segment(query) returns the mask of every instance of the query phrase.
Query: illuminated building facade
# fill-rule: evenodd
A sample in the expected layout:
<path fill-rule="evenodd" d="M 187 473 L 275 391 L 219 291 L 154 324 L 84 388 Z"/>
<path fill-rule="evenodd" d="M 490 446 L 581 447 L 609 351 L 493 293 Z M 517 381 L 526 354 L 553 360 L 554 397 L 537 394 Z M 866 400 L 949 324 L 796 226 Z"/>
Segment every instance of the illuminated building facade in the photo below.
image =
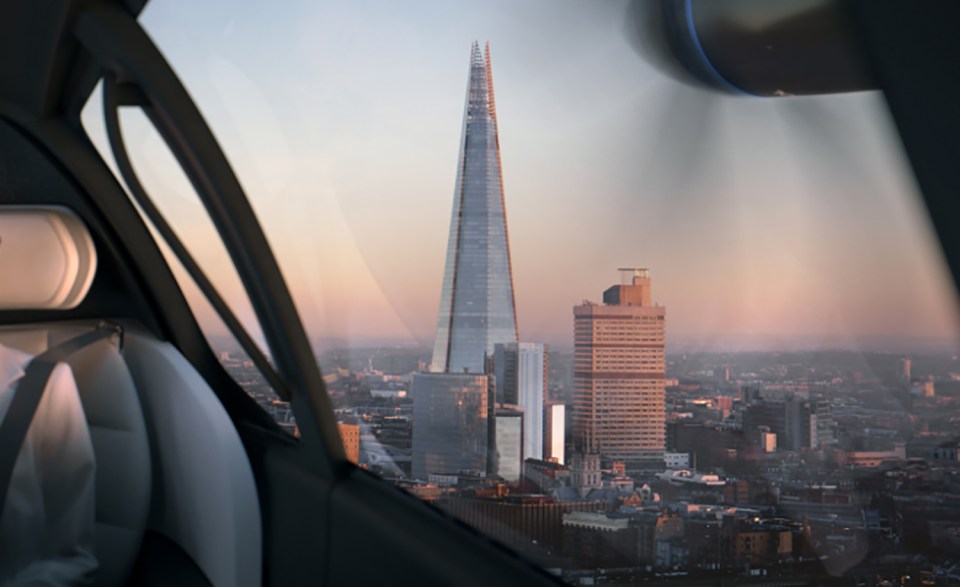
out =
<path fill-rule="evenodd" d="M 337 426 L 339 434 L 343 443 L 346 456 L 349 461 L 355 464 L 359 464 L 360 434 L 360 428 L 358 424 L 338 422 Z"/>
<path fill-rule="evenodd" d="M 622 269 L 624 283 L 610 287 L 603 294 L 603 306 L 587 302 L 574 307 L 575 330 L 573 429 L 577 451 L 599 453 L 603 458 L 627 461 L 633 463 L 662 461 L 665 447 L 665 308 L 651 303 L 651 281 L 648 269 Z"/>

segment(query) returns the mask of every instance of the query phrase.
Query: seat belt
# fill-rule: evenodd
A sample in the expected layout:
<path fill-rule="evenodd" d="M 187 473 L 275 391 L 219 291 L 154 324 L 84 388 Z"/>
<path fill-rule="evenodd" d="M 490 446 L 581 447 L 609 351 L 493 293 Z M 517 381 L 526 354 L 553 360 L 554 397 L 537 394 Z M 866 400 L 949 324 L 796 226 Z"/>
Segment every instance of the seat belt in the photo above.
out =
<path fill-rule="evenodd" d="M 0 428 L 0 522 L 5 508 L 7 495 L 18 456 L 49 379 L 56 365 L 77 352 L 97 342 L 119 334 L 122 349 L 123 332 L 121 326 L 110 323 L 101 323 L 96 330 L 68 340 L 49 349 L 31 360 L 25 370 L 25 374 L 20 380 Z"/>

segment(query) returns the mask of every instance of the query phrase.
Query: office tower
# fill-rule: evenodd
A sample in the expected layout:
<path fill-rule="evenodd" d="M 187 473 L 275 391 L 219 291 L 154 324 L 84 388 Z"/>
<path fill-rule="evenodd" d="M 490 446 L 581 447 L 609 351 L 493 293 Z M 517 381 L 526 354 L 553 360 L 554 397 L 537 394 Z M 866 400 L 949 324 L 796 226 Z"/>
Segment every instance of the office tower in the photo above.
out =
<path fill-rule="evenodd" d="M 573 429 L 577 450 L 587 453 L 596 452 L 609 459 L 624 460 L 634 466 L 662 461 L 665 445 L 665 308 L 651 303 L 651 281 L 648 269 L 621 269 L 624 283 L 608 288 L 603 295 L 603 305 L 586 302 L 574 307 L 575 335 Z"/>
<path fill-rule="evenodd" d="M 783 403 L 785 410 L 785 422 L 786 426 L 785 441 L 787 450 L 797 450 L 817 447 L 818 437 L 817 413 L 815 403 L 791 397 L 786 399 Z"/>
<path fill-rule="evenodd" d="M 521 407 L 526 415 L 524 425 L 524 458 L 543 459 L 544 417 L 544 408 L 547 385 L 546 379 L 548 371 L 545 345 L 536 343 L 497 343 L 494 349 L 494 369 L 497 391 L 497 401 L 506 404 L 515 404 Z"/>
<path fill-rule="evenodd" d="M 509 483 L 519 483 L 522 475 L 523 462 L 525 458 L 524 449 L 524 426 L 525 414 L 523 410 L 518 407 L 505 406 L 496 408 L 495 415 L 495 452 L 496 456 L 495 473 Z"/>
<path fill-rule="evenodd" d="M 489 434 L 488 425 L 488 414 L 492 407 L 488 403 L 488 376 L 482 375 L 428 373 L 415 375 L 411 386 L 413 400 L 412 474 L 415 478 L 425 479 L 431 474 L 445 474 L 466 471 L 483 475 L 486 471 Z"/>
<path fill-rule="evenodd" d="M 759 439 L 760 431 L 767 431 L 776 436 L 778 445 L 781 450 L 794 450 L 792 446 L 792 437 L 788 442 L 787 433 L 787 417 L 788 410 L 782 400 L 756 400 L 745 408 L 742 414 L 742 424 L 743 432 L 751 439 Z M 798 422 L 796 420 L 791 426 L 791 430 L 799 429 Z"/>
<path fill-rule="evenodd" d="M 340 436 L 343 443 L 346 456 L 349 461 L 355 464 L 359 464 L 360 434 L 360 425 L 353 423 L 338 422 L 337 425 Z"/>
<path fill-rule="evenodd" d="M 912 362 L 910 358 L 904 357 L 899 360 L 900 366 L 900 379 L 909 382 L 911 379 L 911 372 Z"/>
<path fill-rule="evenodd" d="M 817 448 L 837 443 L 836 432 L 836 422 L 833 416 L 831 407 L 829 402 L 825 400 L 809 400 L 810 410 L 816 419 L 814 424 L 815 442 L 811 442 L 811 448 Z"/>
<path fill-rule="evenodd" d="M 565 426 L 566 406 L 561 403 L 553 403 L 546 406 L 545 415 L 544 454 L 544 460 L 555 459 L 558 464 L 565 464 Z"/>
<path fill-rule="evenodd" d="M 782 450 L 795 451 L 814 448 L 835 443 L 834 423 L 829 404 L 822 400 L 807 400 L 796 397 L 788 397 L 778 400 L 759 400 L 748 406 L 743 413 L 743 431 L 751 436 L 761 430 L 775 435 L 778 448 Z"/>
<path fill-rule="evenodd" d="M 472 48 L 470 70 L 450 231 L 431 371 L 451 373 L 483 373 L 485 355 L 493 355 L 495 343 L 514 343 L 518 340 L 505 210 L 496 113 L 488 43 L 484 55 L 475 41 Z"/>

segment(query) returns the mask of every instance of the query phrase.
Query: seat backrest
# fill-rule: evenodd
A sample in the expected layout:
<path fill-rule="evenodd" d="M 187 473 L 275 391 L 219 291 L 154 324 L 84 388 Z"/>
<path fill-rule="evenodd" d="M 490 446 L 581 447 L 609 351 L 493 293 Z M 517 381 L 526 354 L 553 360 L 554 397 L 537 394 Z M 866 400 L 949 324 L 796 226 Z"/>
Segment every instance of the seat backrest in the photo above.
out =
<path fill-rule="evenodd" d="M 215 587 L 251 587 L 262 584 L 262 543 L 261 516 L 256 483 L 250 463 L 236 428 L 221 403 L 202 377 L 173 345 L 158 340 L 147 332 L 130 325 L 127 329 L 124 356 L 140 396 L 148 429 L 154 472 L 153 503 L 147 528 L 173 540 L 189 555 Z"/>
<path fill-rule="evenodd" d="M 114 343 L 102 341 L 77 352 L 67 360 L 74 374 L 91 437 L 96 464 L 95 554 L 100 565 L 95 581 L 99 585 L 118 585 L 124 583 L 136 560 L 145 530 L 151 499 L 151 471 L 148 438 L 140 402 L 129 369 Z M 92 238 L 79 218 L 65 207 L 1 206 L 0 211 L 0 310 L 63 310 L 75 307 L 83 301 L 93 281 L 97 260 Z M 87 323 L 48 323 L 0 328 L 0 343 L 33 355 L 97 327 L 97 322 Z"/>
<path fill-rule="evenodd" d="M 148 438 L 139 398 L 129 370 L 114 342 L 104 340 L 81 350 L 67 360 L 74 374 L 87 421 L 96 460 L 95 554 L 100 565 L 94 584 L 106 586 L 122 585 L 135 563 L 146 526 L 151 499 L 151 471 Z M 97 323 L 65 323 L 67 324 L 21 326 L 0 329 L 0 344 L 36 355 L 64 341 L 96 328 Z"/>

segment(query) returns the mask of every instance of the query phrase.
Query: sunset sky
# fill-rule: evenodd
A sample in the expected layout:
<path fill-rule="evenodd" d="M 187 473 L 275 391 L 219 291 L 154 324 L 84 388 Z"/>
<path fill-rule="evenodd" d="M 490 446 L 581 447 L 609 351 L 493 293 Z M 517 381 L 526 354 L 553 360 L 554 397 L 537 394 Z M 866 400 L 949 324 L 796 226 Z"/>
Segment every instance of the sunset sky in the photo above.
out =
<path fill-rule="evenodd" d="M 192 93 L 225 148 L 268 234 L 311 336 L 342 339 L 357 346 L 375 338 L 432 345 L 453 194 L 471 40 L 490 41 L 500 132 L 508 223 L 521 339 L 569 346 L 572 336 L 572 306 L 584 299 L 599 301 L 602 290 L 619 281 L 617 266 L 650 267 L 655 300 L 667 307 L 668 345 L 724 349 L 857 348 L 928 342 L 959 348 L 957 298 L 879 93 L 766 101 L 715 95 L 680 85 L 651 68 L 635 51 L 626 30 L 623 2 L 390 2 L 386 1 L 243 3 L 224 0 L 153 0 L 140 18 Z M 137 114 L 121 118 L 135 162 L 148 188 L 242 316 L 251 318 L 184 180 L 157 138 Z M 103 138 L 98 103 L 83 117 L 95 139 Z"/>

